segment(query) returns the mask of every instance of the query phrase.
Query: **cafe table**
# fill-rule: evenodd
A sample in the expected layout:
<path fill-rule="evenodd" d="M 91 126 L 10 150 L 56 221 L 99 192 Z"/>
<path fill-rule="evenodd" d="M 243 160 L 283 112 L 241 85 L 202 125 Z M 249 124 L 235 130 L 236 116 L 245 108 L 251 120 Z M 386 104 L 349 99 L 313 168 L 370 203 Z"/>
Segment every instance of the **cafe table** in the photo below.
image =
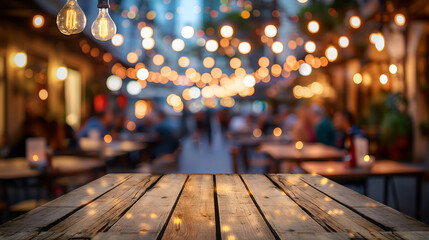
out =
<path fill-rule="evenodd" d="M 341 159 L 344 157 L 345 153 L 344 151 L 331 146 L 326 145 L 321 143 L 305 143 L 299 142 L 303 145 L 300 146 L 295 143 L 284 144 L 284 143 L 272 143 L 267 143 L 261 144 L 258 150 L 261 152 L 265 153 L 274 161 L 276 168 L 274 172 L 279 172 L 281 168 L 281 164 L 284 162 L 296 162 L 300 166 L 302 162 L 309 161 L 325 161 Z"/>
<path fill-rule="evenodd" d="M 367 168 L 356 167 L 352 168 L 347 167 L 346 162 L 303 162 L 301 166 L 304 172 L 309 173 L 322 175 L 330 179 L 341 181 L 348 180 L 357 180 L 363 185 L 365 196 L 367 192 L 367 186 L 366 182 L 369 177 L 384 177 L 384 186 L 383 203 L 387 205 L 388 197 L 389 183 L 392 183 L 392 190 L 395 196 L 396 193 L 395 186 L 392 181 L 392 177 L 407 176 L 414 177 L 416 180 L 416 215 L 419 220 L 421 216 L 421 187 L 422 179 L 425 173 L 424 169 L 399 162 L 390 160 L 378 160 L 373 163 L 373 165 Z"/>
<path fill-rule="evenodd" d="M 0 180 L 8 180 L 28 178 L 39 177 L 45 175 L 60 176 L 76 174 L 90 172 L 96 169 L 100 169 L 105 167 L 105 163 L 97 159 L 85 157 L 71 156 L 52 156 L 52 171 L 48 172 L 40 171 L 34 168 L 31 168 L 26 158 L 22 157 L 18 158 L 2 159 L 0 161 Z"/>
<path fill-rule="evenodd" d="M 92 239 L 97 240 L 122 239 L 296 239 L 429 239 L 429 226 L 391 208 L 319 175 L 302 174 L 300 175 L 286 174 L 253 175 L 247 174 L 192 175 L 178 174 L 156 175 L 144 174 L 109 174 L 94 181 L 0 226 L 0 239 Z"/>

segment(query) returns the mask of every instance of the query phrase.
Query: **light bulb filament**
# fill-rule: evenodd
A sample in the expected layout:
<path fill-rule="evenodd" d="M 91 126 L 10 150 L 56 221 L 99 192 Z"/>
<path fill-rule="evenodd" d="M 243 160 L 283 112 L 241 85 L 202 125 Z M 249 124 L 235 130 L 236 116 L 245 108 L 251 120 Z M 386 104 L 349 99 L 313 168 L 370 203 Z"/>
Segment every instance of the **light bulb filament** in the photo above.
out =
<path fill-rule="evenodd" d="M 77 25 L 76 12 L 74 9 L 68 9 L 66 13 L 66 27 L 69 29 L 77 29 Z"/>
<path fill-rule="evenodd" d="M 103 17 L 99 21 L 99 36 L 102 38 L 106 38 L 108 35 L 108 23 L 107 19 Z"/>

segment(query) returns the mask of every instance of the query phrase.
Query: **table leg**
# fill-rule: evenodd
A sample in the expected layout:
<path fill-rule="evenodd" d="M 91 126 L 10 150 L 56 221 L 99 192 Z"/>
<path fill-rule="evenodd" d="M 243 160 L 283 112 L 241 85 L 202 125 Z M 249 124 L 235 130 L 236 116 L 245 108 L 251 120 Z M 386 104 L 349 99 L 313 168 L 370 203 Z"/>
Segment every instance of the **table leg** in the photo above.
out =
<path fill-rule="evenodd" d="M 397 210 L 400 211 L 400 208 L 399 201 L 396 189 L 396 186 L 394 182 L 394 179 L 392 178 L 391 182 L 392 196 L 393 194 L 394 205 Z"/>
<path fill-rule="evenodd" d="M 416 218 L 417 220 L 421 220 L 421 201 L 422 183 L 422 176 L 418 176 L 416 179 L 417 183 L 416 184 Z"/>
<path fill-rule="evenodd" d="M 250 164 L 249 162 L 248 155 L 248 150 L 247 146 L 244 146 L 240 149 L 242 150 L 243 162 L 244 160 L 245 168 L 246 172 L 248 172 Z"/>
<path fill-rule="evenodd" d="M 369 180 L 365 179 L 362 181 L 363 189 L 363 194 L 366 196 L 368 196 L 367 181 Z"/>
<path fill-rule="evenodd" d="M 383 203 L 386 205 L 388 205 L 388 184 L 390 179 L 391 178 L 386 176 L 385 178 L 384 185 L 384 190 Z"/>

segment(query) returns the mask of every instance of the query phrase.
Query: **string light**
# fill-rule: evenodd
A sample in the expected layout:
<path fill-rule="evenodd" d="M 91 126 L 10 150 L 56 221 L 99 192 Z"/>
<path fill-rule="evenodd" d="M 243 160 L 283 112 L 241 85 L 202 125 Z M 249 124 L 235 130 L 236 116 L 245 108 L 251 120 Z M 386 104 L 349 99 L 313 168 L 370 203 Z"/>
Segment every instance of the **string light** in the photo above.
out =
<path fill-rule="evenodd" d="M 264 32 L 267 37 L 271 37 L 271 38 L 276 36 L 277 34 L 277 28 L 273 25 L 267 25 L 264 30 Z"/>
<path fill-rule="evenodd" d="M 349 20 L 349 21 L 351 27 L 356 29 L 360 27 L 361 25 L 361 19 L 357 16 L 352 16 Z"/>
<path fill-rule="evenodd" d="M 331 62 L 336 60 L 338 56 L 338 52 L 336 48 L 333 46 L 331 46 L 327 48 L 325 52 L 325 55 L 328 60 L 331 61 Z"/>
<path fill-rule="evenodd" d="M 193 27 L 191 26 L 186 26 L 182 28 L 181 33 L 182 37 L 188 39 L 192 38 L 194 34 L 195 31 Z"/>
<path fill-rule="evenodd" d="M 345 48 L 349 46 L 349 39 L 345 36 L 341 36 L 338 41 L 340 47 Z"/>
<path fill-rule="evenodd" d="M 359 73 L 355 73 L 353 76 L 353 81 L 355 84 L 359 84 L 362 83 L 363 79 L 362 75 Z"/>
<path fill-rule="evenodd" d="M 379 78 L 380 83 L 383 85 L 384 85 L 388 82 L 388 78 L 387 75 L 383 74 L 381 74 Z"/>
<path fill-rule="evenodd" d="M 138 79 L 141 80 L 146 80 L 149 76 L 149 71 L 145 68 L 141 68 L 137 71 L 137 75 L 136 73 Z"/>
<path fill-rule="evenodd" d="M 153 48 L 155 46 L 155 42 L 153 38 L 149 37 L 150 38 L 144 38 L 142 41 L 142 46 L 145 50 L 149 50 Z"/>
<path fill-rule="evenodd" d="M 221 27 L 220 32 L 221 36 L 225 38 L 229 38 L 233 36 L 234 31 L 232 27 L 228 25 L 225 25 Z"/>
<path fill-rule="evenodd" d="M 43 16 L 41 15 L 35 15 L 33 18 L 32 23 L 35 28 L 39 28 L 43 27 L 45 21 Z"/>
<path fill-rule="evenodd" d="M 400 26 L 404 26 L 406 22 L 406 19 L 404 15 L 400 13 L 399 13 L 395 15 L 394 20 L 396 24 L 396 25 Z"/>
<path fill-rule="evenodd" d="M 218 44 L 216 40 L 209 40 L 207 41 L 205 46 L 207 51 L 211 52 L 215 52 L 218 48 Z"/>
<path fill-rule="evenodd" d="M 116 46 L 121 46 L 123 44 L 124 40 L 123 36 L 120 34 L 116 34 L 112 37 L 112 41 L 111 39 L 113 45 Z"/>
<path fill-rule="evenodd" d="M 173 50 L 178 52 L 183 50 L 185 46 L 185 42 L 181 39 L 176 39 L 172 41 L 172 45 L 171 45 Z"/>
<path fill-rule="evenodd" d="M 45 100 L 48 98 L 48 91 L 45 89 L 41 89 L 39 92 L 39 98 L 44 101 Z"/>
<path fill-rule="evenodd" d="M 241 42 L 238 47 L 239 52 L 242 54 L 247 54 L 251 51 L 251 47 L 250 43 L 246 42 Z"/>
<path fill-rule="evenodd" d="M 56 75 L 57 79 L 61 80 L 65 80 L 67 78 L 68 72 L 67 68 L 65 67 L 59 67 L 56 72 Z"/>
<path fill-rule="evenodd" d="M 310 75 L 312 71 L 312 67 L 308 64 L 306 63 L 304 63 L 300 65 L 298 70 L 301 75 L 304 76 L 308 76 Z"/>
<path fill-rule="evenodd" d="M 121 88 L 122 84 L 122 79 L 119 77 L 115 75 L 112 75 L 107 78 L 106 83 L 107 88 L 112 91 L 117 91 Z"/>
<path fill-rule="evenodd" d="M 389 72 L 392 74 L 396 74 L 398 70 L 397 66 L 395 64 L 391 64 L 389 67 Z"/>
<path fill-rule="evenodd" d="M 313 20 L 309 22 L 307 27 L 309 32 L 312 33 L 316 33 L 318 32 L 320 27 L 318 22 L 314 20 Z"/>
<path fill-rule="evenodd" d="M 314 53 L 316 49 L 316 45 L 313 41 L 309 41 L 307 42 L 306 42 L 304 46 L 305 50 L 309 53 Z"/>
<path fill-rule="evenodd" d="M 66 35 L 77 34 L 83 31 L 86 25 L 86 17 L 84 13 L 78 4 L 76 0 L 68 0 L 67 2 L 59 12 L 57 16 L 56 21 L 57 26 L 61 33 Z"/>
<path fill-rule="evenodd" d="M 273 43 L 272 47 L 271 47 L 273 52 L 277 54 L 278 54 L 282 52 L 284 48 L 282 43 L 279 41 L 277 41 Z"/>
<path fill-rule="evenodd" d="M 15 54 L 14 58 L 14 62 L 16 66 L 21 68 L 26 66 L 27 62 L 27 56 L 24 52 L 20 52 L 16 54 Z"/>
<path fill-rule="evenodd" d="M 147 26 L 146 26 L 142 28 L 140 32 L 141 37 L 144 38 L 151 38 L 153 35 L 153 29 L 151 27 Z"/>
<path fill-rule="evenodd" d="M 129 81 L 126 88 L 128 93 L 128 94 L 132 95 L 136 95 L 140 94 L 141 90 L 141 85 L 136 81 Z"/>

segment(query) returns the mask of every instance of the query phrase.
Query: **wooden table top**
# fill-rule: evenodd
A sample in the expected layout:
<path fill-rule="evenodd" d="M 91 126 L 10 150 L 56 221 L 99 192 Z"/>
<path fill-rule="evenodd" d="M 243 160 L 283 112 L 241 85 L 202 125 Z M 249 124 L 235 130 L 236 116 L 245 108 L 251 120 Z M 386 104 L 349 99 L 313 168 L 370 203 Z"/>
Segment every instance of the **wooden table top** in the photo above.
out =
<path fill-rule="evenodd" d="M 295 145 L 295 143 L 291 144 L 271 143 L 263 143 L 259 148 L 259 152 L 264 152 L 269 155 L 273 159 L 279 161 L 322 161 L 340 159 L 344 156 L 345 152 L 336 148 L 319 143 L 304 143 L 302 149 L 298 150 Z"/>
<path fill-rule="evenodd" d="M 277 239 L 423 239 L 429 239 L 429 226 L 378 202 L 318 175 L 271 174 L 267 175 L 198 175 L 170 174 L 161 176 L 145 174 L 109 174 L 90 183 L 0 226 L 0 239 L 104 239 Z"/>
<path fill-rule="evenodd" d="M 52 174 L 62 175 L 78 173 L 88 171 L 90 171 L 94 169 L 103 167 L 105 164 L 104 162 L 97 159 L 73 156 L 54 156 L 52 160 L 52 166 L 54 170 Z M 25 178 L 37 177 L 43 174 L 36 169 L 31 169 L 26 159 L 27 158 L 13 158 L 9 159 L 4 159 L 0 160 L 0 180 L 5 180 Z"/>
<path fill-rule="evenodd" d="M 425 172 L 425 170 L 417 167 L 404 164 L 396 161 L 386 160 L 375 161 L 371 168 L 348 168 L 345 162 L 305 162 L 301 164 L 301 167 L 305 172 L 310 173 L 319 174 L 326 177 L 339 179 L 342 178 L 366 178 L 372 176 L 386 176 L 409 175 L 423 175 Z"/>

